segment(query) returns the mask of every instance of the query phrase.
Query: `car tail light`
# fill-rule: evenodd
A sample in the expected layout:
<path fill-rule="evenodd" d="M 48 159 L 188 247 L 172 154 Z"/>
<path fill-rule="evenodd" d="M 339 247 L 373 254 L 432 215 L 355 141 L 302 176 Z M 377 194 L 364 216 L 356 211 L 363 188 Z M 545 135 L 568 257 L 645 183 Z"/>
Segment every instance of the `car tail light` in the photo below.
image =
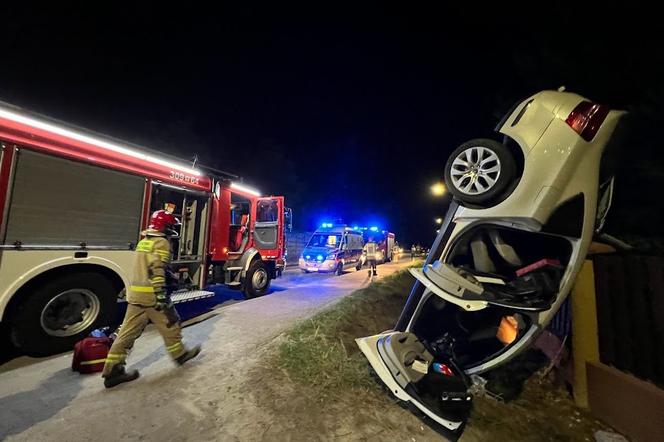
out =
<path fill-rule="evenodd" d="M 586 101 L 578 104 L 575 109 L 571 112 L 565 122 L 586 141 L 591 141 L 597 133 L 600 127 L 610 110 L 607 106 L 600 105 Z"/>

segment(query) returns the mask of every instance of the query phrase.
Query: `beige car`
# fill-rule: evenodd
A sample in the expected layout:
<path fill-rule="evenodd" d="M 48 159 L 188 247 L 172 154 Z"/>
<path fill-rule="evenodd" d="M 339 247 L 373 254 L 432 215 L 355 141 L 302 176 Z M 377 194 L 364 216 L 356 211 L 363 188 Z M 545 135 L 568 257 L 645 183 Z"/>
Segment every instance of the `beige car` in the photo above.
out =
<path fill-rule="evenodd" d="M 611 163 L 618 145 L 614 131 L 624 112 L 597 105 L 578 95 L 559 91 L 543 91 L 521 102 L 498 124 L 497 131 L 504 137 L 502 142 L 480 138 L 464 143 L 452 153 L 445 167 L 446 184 L 454 199 L 423 269 L 410 270 L 417 280 L 395 330 L 356 341 L 378 375 L 396 397 L 406 402 L 448 436 L 459 436 L 471 408 L 470 375 L 480 374 L 498 366 L 523 351 L 550 321 L 566 298 L 582 265 L 593 237 L 601 228 L 610 204 L 613 185 Z"/>

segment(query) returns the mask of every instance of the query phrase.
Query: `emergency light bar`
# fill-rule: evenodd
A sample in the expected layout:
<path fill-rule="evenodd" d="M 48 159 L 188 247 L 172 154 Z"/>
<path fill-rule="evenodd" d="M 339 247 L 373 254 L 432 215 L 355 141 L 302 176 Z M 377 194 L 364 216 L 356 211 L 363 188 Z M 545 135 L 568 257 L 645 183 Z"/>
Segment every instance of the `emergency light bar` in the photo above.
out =
<path fill-rule="evenodd" d="M 243 192 L 259 197 L 261 196 L 261 193 L 257 190 L 254 189 L 235 182 L 232 182 L 230 186 L 230 187 L 239 191 Z"/>
<path fill-rule="evenodd" d="M 115 152 L 129 156 L 148 162 L 157 164 L 166 167 L 178 170 L 185 173 L 196 176 L 201 176 L 200 172 L 189 167 L 178 164 L 138 151 L 99 139 L 80 133 L 55 125 L 0 108 L 0 117 L 18 123 L 23 124 L 55 134 L 69 138 Z"/>

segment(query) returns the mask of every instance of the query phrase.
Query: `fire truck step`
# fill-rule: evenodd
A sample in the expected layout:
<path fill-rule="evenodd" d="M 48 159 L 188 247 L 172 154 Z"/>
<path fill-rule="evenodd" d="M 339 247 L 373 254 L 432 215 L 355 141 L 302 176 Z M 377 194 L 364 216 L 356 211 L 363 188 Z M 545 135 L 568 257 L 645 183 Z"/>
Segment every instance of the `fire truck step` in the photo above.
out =
<path fill-rule="evenodd" d="M 241 282 L 237 281 L 234 281 L 227 283 L 224 285 L 231 286 L 237 286 L 241 285 Z"/>
<path fill-rule="evenodd" d="M 239 266 L 235 267 L 228 267 L 224 270 L 230 271 L 234 271 L 241 270 L 244 268 L 242 266 Z"/>
<path fill-rule="evenodd" d="M 210 291 L 198 290 L 194 290 L 190 291 L 183 291 L 175 292 L 171 294 L 171 301 L 175 304 L 197 300 L 211 297 L 215 295 L 215 293 Z"/>

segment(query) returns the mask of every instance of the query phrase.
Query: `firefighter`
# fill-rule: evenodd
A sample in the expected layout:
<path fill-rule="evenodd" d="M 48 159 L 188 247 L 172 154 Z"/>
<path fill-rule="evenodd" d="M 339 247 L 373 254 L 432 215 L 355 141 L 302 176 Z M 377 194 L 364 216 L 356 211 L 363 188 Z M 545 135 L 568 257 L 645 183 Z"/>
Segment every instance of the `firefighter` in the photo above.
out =
<path fill-rule="evenodd" d="M 172 228 L 180 223 L 171 211 L 159 210 L 152 214 L 148 229 L 142 232 L 143 238 L 137 245 L 133 276 L 127 294 L 127 310 L 118 335 L 108 353 L 102 375 L 105 387 L 110 388 L 122 383 L 132 381 L 140 376 L 137 370 L 125 371 L 125 360 L 135 341 L 143 332 L 149 321 L 153 323 L 163 338 L 167 351 L 176 363 L 180 365 L 200 354 L 200 345 L 187 350 L 182 341 L 180 319 L 166 291 L 166 275 L 171 255 L 169 237 L 175 233 Z"/>
<path fill-rule="evenodd" d="M 377 244 L 374 241 L 374 237 L 369 237 L 368 242 L 364 246 L 363 251 L 366 257 L 366 261 L 369 268 L 369 275 L 377 276 L 376 267 Z"/>

